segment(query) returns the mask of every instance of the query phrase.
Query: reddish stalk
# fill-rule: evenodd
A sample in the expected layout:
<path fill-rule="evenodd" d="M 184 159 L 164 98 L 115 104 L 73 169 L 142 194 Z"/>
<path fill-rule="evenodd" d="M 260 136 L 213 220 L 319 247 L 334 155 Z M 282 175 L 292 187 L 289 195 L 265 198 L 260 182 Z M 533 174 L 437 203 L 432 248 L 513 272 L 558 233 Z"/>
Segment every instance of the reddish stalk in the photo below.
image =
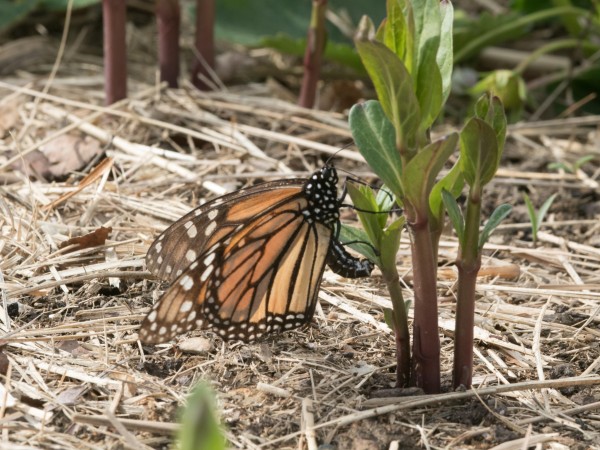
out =
<path fill-rule="evenodd" d="M 106 104 L 111 104 L 127 97 L 127 75 L 126 52 L 126 2 L 122 0 L 103 0 L 103 29 L 104 51 L 104 64 Z"/>
<path fill-rule="evenodd" d="M 312 5 L 311 20 L 307 35 L 307 40 L 304 58 L 304 73 L 298 103 L 301 107 L 312 108 L 315 102 L 317 85 L 320 77 L 322 62 L 322 57 L 325 47 L 326 42 L 325 15 L 327 8 L 327 0 L 313 0 Z"/>
<path fill-rule="evenodd" d="M 156 5 L 156 10 L 158 34 L 158 54 L 160 73 L 160 80 L 167 82 L 169 87 L 174 88 L 178 88 L 179 66 L 179 53 L 180 13 L 179 0 L 157 0 Z"/>
<path fill-rule="evenodd" d="M 428 394 L 440 393 L 440 341 L 438 329 L 437 280 L 436 281 L 437 268 L 433 251 L 432 235 L 429 230 L 427 219 L 419 218 L 414 222 L 408 220 L 411 237 L 411 248 L 413 272 L 414 307 L 413 339 L 411 384 L 420 387 Z"/>
<path fill-rule="evenodd" d="M 395 265 L 389 270 L 382 270 L 383 276 L 387 286 L 393 306 L 392 312 L 393 316 L 396 348 L 396 359 L 397 363 L 396 370 L 396 388 L 408 387 L 410 379 L 410 339 L 408 325 L 408 319 L 399 281 L 399 276 Z"/>
<path fill-rule="evenodd" d="M 453 386 L 456 388 L 462 385 L 468 389 L 472 383 L 473 361 L 475 293 L 477 274 L 481 265 L 481 253 L 478 246 L 479 238 L 480 203 L 481 195 L 472 193 L 478 188 L 470 188 L 465 221 L 465 236 L 466 242 L 462 245 L 456 264 L 458 271 L 458 280 L 455 335 L 455 344 L 453 370 Z"/>
<path fill-rule="evenodd" d="M 211 80 L 214 67 L 215 54 L 214 49 L 214 34 L 215 4 L 215 0 L 197 0 L 196 17 L 196 32 L 195 39 L 196 59 L 193 66 L 192 73 L 192 82 L 198 89 L 205 90 L 211 89 L 213 84 L 208 81 Z"/>

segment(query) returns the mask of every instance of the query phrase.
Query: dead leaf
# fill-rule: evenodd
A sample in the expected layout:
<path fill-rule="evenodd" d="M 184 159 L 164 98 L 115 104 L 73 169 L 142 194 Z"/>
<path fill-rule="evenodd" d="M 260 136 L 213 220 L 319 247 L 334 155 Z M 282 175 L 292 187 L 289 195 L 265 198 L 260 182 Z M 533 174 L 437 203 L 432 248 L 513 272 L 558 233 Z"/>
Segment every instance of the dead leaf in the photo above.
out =
<path fill-rule="evenodd" d="M 68 199 L 75 195 L 98 179 L 103 175 L 105 171 L 110 169 L 113 164 L 113 158 L 105 158 L 87 175 L 81 180 L 77 186 L 77 189 L 67 193 L 63 195 L 51 203 L 43 207 L 45 210 L 49 210 L 62 203 Z"/>
<path fill-rule="evenodd" d="M 112 231 L 112 227 L 101 227 L 88 234 L 81 236 L 72 238 L 60 244 L 59 247 L 60 249 L 70 246 L 75 246 L 66 252 L 67 253 L 84 249 L 104 245 L 106 240 L 108 236 Z"/>
<path fill-rule="evenodd" d="M 56 178 L 64 177 L 72 172 L 82 168 L 97 155 L 101 154 L 103 150 L 100 145 L 99 141 L 88 136 L 68 134 L 64 134 L 52 140 L 40 147 L 40 151 L 44 154 L 50 163 L 48 170 L 51 177 Z"/>

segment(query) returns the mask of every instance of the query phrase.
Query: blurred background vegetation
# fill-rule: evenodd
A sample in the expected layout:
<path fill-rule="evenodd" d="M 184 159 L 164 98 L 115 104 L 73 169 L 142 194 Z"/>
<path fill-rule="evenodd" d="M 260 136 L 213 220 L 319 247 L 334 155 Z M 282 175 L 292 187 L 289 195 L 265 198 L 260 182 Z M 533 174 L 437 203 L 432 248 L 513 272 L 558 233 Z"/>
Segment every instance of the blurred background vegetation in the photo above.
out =
<path fill-rule="evenodd" d="M 444 120 L 462 122 L 473 99 L 490 89 L 502 98 L 511 121 L 573 116 L 585 113 L 600 114 L 600 1 L 596 0 L 456 0 L 454 34 L 455 69 L 452 94 Z M 310 18 L 311 0 L 217 0 L 216 9 L 217 72 L 227 86 L 274 79 L 292 93 L 296 93 L 302 70 L 301 62 Z M 36 76 L 47 74 L 54 59 L 63 29 L 68 0 L 6 0 L 0 3 L 0 77 L 26 73 Z M 344 109 L 367 95 L 368 89 L 357 89 L 348 82 L 366 82 L 366 76 L 353 46 L 352 37 L 359 18 L 367 13 L 377 24 L 385 15 L 385 1 L 367 2 L 359 0 L 330 0 L 327 21 L 328 40 L 322 78 L 333 83 L 330 96 L 337 98 L 337 102 L 321 103 L 321 108 Z M 73 13 L 64 62 L 79 67 L 81 76 L 94 72 L 92 66 L 101 64 L 102 44 L 101 0 L 73 0 Z M 152 83 L 157 76 L 147 65 L 155 64 L 156 36 L 153 0 L 128 0 L 128 49 L 129 77 Z M 186 59 L 191 59 L 195 1 L 182 0 L 182 48 Z"/>

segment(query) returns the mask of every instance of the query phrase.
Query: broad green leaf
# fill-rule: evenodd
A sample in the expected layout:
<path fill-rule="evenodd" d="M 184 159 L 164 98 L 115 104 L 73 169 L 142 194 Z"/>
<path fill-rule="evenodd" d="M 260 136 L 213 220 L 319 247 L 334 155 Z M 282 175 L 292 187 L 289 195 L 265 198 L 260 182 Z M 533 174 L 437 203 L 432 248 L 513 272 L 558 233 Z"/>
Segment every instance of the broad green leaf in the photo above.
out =
<path fill-rule="evenodd" d="M 444 189 L 450 193 L 455 198 L 459 197 L 464 185 L 464 180 L 461 169 L 460 158 L 459 158 L 449 172 L 433 186 L 429 199 L 429 203 L 433 218 L 439 223 L 441 223 L 443 219 L 443 214 L 444 210 L 443 206 L 442 191 Z"/>
<path fill-rule="evenodd" d="M 412 19 L 411 9 L 406 10 L 409 14 L 407 18 L 402 10 L 410 5 L 404 0 L 387 0 L 387 19 L 384 26 L 383 41 L 386 46 L 395 53 L 404 64 L 408 72 L 412 74 L 414 63 L 414 26 Z"/>
<path fill-rule="evenodd" d="M 226 441 L 217 418 L 216 407 L 211 389 L 205 383 L 200 383 L 194 389 L 188 399 L 187 404 L 182 416 L 182 422 L 178 437 L 179 445 L 176 447 L 181 450 L 198 450 L 202 449 L 219 450 L 225 450 L 226 446 Z"/>
<path fill-rule="evenodd" d="M 395 145 L 395 132 L 393 126 L 386 116 L 379 102 L 371 100 L 364 103 L 354 105 L 350 111 L 349 118 L 349 123 L 353 138 L 361 153 L 369 165 L 397 198 L 402 198 L 401 178 L 402 170 L 402 162 Z"/>
<path fill-rule="evenodd" d="M 5 1 L 0 3 L 0 31 L 4 32 L 15 26 L 37 8 L 39 0 L 20 0 L 11 2 Z"/>
<path fill-rule="evenodd" d="M 494 229 L 509 215 L 512 209 L 512 206 L 507 204 L 502 204 L 496 208 L 484 226 L 479 239 L 479 250 L 481 250 L 489 238 Z"/>
<path fill-rule="evenodd" d="M 422 120 L 420 124 L 420 130 L 424 132 L 429 129 L 437 118 L 443 105 L 442 78 L 438 68 L 435 64 L 428 66 L 419 66 L 417 80 L 417 96 L 421 112 Z"/>
<path fill-rule="evenodd" d="M 481 119 L 475 117 L 470 119 L 463 129 L 460 134 L 460 141 L 461 165 L 465 181 L 473 188 L 477 190 L 482 189 L 494 176 L 498 167 L 498 146 L 495 133 L 491 126 Z"/>
<path fill-rule="evenodd" d="M 481 80 L 473 87 L 469 91 L 473 97 L 477 97 L 484 93 L 489 92 L 500 98 L 504 106 L 508 109 L 518 109 L 522 107 L 526 99 L 526 89 L 524 81 L 521 75 L 516 72 L 508 70 L 496 70 L 491 73 Z"/>
<path fill-rule="evenodd" d="M 453 195 L 447 190 L 443 189 L 441 192 L 441 197 L 442 197 L 451 222 L 456 233 L 461 247 L 462 248 L 464 244 L 464 238 L 465 230 L 464 217 Z"/>
<path fill-rule="evenodd" d="M 525 193 L 523 194 L 527 209 L 531 224 L 534 238 L 535 239 L 537 234 L 538 226 L 538 219 L 536 211 L 534 206 L 529 196 Z"/>
<path fill-rule="evenodd" d="M 439 0 L 421 0 L 413 3 L 415 26 L 415 38 L 417 46 L 417 65 L 412 74 L 416 74 L 416 91 L 421 111 L 421 117 L 420 130 L 427 130 L 439 114 L 442 104 L 442 81 L 439 67 L 437 65 L 437 56 L 440 43 L 440 36 L 441 20 Z"/>
<path fill-rule="evenodd" d="M 538 230 L 545 217 L 546 214 L 556 197 L 558 195 L 555 193 L 545 200 L 544 202 L 538 211 L 537 216 L 537 224 Z"/>
<path fill-rule="evenodd" d="M 380 257 L 375 252 L 369 237 L 365 231 L 348 225 L 342 224 L 340 230 L 339 239 L 342 244 L 346 245 L 367 258 L 376 264 L 380 266 Z"/>
<path fill-rule="evenodd" d="M 440 40 L 441 17 L 440 10 L 440 4 L 439 0 L 420 0 L 412 2 L 415 26 L 415 39 L 417 47 L 417 53 L 416 58 L 418 68 L 432 67 L 436 65 L 437 54 Z"/>
<path fill-rule="evenodd" d="M 42 8 L 51 11 L 66 11 L 69 0 L 41 0 L 40 5 Z M 101 0 L 74 0 L 72 5 L 73 9 L 77 9 L 87 7 L 92 5 L 101 3 Z"/>
<path fill-rule="evenodd" d="M 497 97 L 491 96 L 487 93 L 479 98 L 475 106 L 475 115 L 490 125 L 496 134 L 496 138 L 498 146 L 498 165 L 499 165 L 503 150 L 506 137 L 507 120 L 501 100 Z"/>
<path fill-rule="evenodd" d="M 378 248 L 384 226 L 387 218 L 387 214 L 377 214 L 378 210 L 378 206 L 373 192 L 369 187 L 348 183 L 346 187 L 361 222 L 369 238 L 369 242 Z"/>
<path fill-rule="evenodd" d="M 367 71 L 373 83 L 379 99 L 385 113 L 392 123 L 397 134 L 396 139 L 397 143 L 407 150 L 413 149 L 415 145 L 415 138 L 421 121 L 419 105 L 416 97 L 412 79 L 406 68 L 398 56 L 382 43 L 374 40 L 373 23 L 365 16 L 361 21 L 355 42 L 356 48 Z"/>
<path fill-rule="evenodd" d="M 258 1 L 238 0 L 219 0 L 215 2 L 216 10 L 215 36 L 217 40 L 236 43 L 251 47 L 261 46 L 265 37 L 283 34 L 294 40 L 305 39 L 311 16 L 311 1 L 283 0 L 262 0 Z M 378 24 L 386 15 L 385 2 L 370 2 L 366 3 L 362 0 L 328 0 L 328 9 L 333 15 L 347 19 L 350 23 L 357 24 L 363 15 L 367 14 Z M 352 45 L 352 39 L 338 26 L 327 20 L 326 27 L 329 42 Z M 182 5 L 189 5 L 190 18 L 195 17 L 195 2 L 185 1 Z"/>
<path fill-rule="evenodd" d="M 441 22 L 440 31 L 440 42 L 436 60 L 440 71 L 442 83 L 442 105 L 446 102 L 451 90 L 452 79 L 453 59 L 453 7 L 451 1 L 441 0 L 440 5 Z"/>
<path fill-rule="evenodd" d="M 436 178 L 456 146 L 458 139 L 458 133 L 452 133 L 430 144 L 417 153 L 410 161 L 404 171 L 402 179 L 404 190 L 405 199 L 424 213 L 429 213 L 429 197 Z"/>
<path fill-rule="evenodd" d="M 405 223 L 405 217 L 403 215 L 397 219 L 388 227 L 383 232 L 380 248 L 379 250 L 381 254 L 380 259 L 381 263 L 381 267 L 393 267 L 396 263 L 396 259 L 400 243 L 402 229 Z"/>

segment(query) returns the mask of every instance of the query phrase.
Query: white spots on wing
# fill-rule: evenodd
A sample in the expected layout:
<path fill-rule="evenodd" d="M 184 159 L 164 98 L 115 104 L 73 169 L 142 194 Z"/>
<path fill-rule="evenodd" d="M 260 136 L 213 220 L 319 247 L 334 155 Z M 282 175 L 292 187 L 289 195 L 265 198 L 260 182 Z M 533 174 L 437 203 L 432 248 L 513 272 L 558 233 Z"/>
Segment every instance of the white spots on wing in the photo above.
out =
<path fill-rule="evenodd" d="M 157 259 L 157 263 L 160 264 L 163 262 L 163 258 L 160 254 Z"/>
<path fill-rule="evenodd" d="M 163 326 L 158 330 L 158 334 L 161 335 L 162 335 L 166 334 L 167 330 L 168 329 L 164 326 Z"/>
<path fill-rule="evenodd" d="M 204 232 L 205 236 L 208 236 L 212 234 L 216 228 L 216 223 L 217 222 L 213 221 L 211 222 L 210 222 Z"/>
<path fill-rule="evenodd" d="M 176 273 L 176 277 L 179 277 L 183 272 L 183 270 L 182 269 L 178 269 Z"/>
<path fill-rule="evenodd" d="M 155 251 L 156 253 L 160 253 L 162 250 L 162 243 L 159 241 L 158 240 L 155 246 Z"/>
<path fill-rule="evenodd" d="M 210 266 L 213 261 L 215 257 L 215 252 L 211 253 L 205 258 L 203 262 L 205 266 Z"/>
<path fill-rule="evenodd" d="M 193 239 L 197 234 L 197 229 L 193 222 L 191 221 L 190 221 L 185 224 L 185 228 L 187 229 L 187 233 L 188 237 Z"/>
<path fill-rule="evenodd" d="M 165 269 L 165 271 L 168 275 L 169 274 L 172 272 L 172 267 L 171 265 L 167 265 Z"/>
<path fill-rule="evenodd" d="M 191 262 L 195 260 L 197 256 L 195 251 L 190 249 L 186 253 L 186 259 Z"/>
<path fill-rule="evenodd" d="M 147 319 L 150 322 L 155 322 L 157 315 L 157 311 L 154 309 L 148 314 Z"/>
<path fill-rule="evenodd" d="M 185 313 L 191 310 L 193 306 L 193 302 L 190 300 L 188 300 L 183 303 L 182 303 L 180 307 L 180 311 L 181 313 Z"/>
<path fill-rule="evenodd" d="M 213 270 L 213 266 L 211 265 L 212 266 L 207 266 L 200 278 L 201 282 L 205 282 L 212 272 Z"/>
<path fill-rule="evenodd" d="M 209 219 L 209 220 L 213 221 L 216 217 L 218 215 L 218 211 L 216 209 L 212 209 L 207 215 Z"/>
<path fill-rule="evenodd" d="M 188 291 L 192 288 L 194 283 L 192 278 L 190 276 L 186 275 L 179 281 L 180 286 L 182 286 L 183 290 Z"/>

